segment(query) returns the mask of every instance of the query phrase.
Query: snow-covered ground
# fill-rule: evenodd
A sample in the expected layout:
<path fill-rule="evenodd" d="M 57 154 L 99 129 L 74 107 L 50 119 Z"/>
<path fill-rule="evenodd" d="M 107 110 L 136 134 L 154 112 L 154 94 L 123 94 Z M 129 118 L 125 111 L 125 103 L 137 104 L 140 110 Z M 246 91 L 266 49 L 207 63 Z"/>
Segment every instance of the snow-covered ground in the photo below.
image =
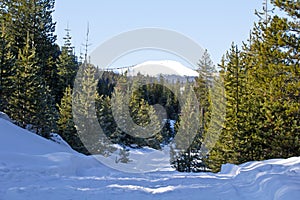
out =
<path fill-rule="evenodd" d="M 216 174 L 210 173 L 203 173 L 193 174 L 168 171 L 165 165 L 165 157 L 157 160 L 162 162 L 162 168 L 157 168 L 157 171 L 145 173 L 126 173 L 109 168 L 90 156 L 85 156 L 74 151 L 64 143 L 60 144 L 42 138 L 16 126 L 4 119 L 0 119 L 0 200 L 39 200 L 43 199 L 68 200 L 88 200 L 143 199 L 158 199 L 187 200 L 200 199 L 209 200 L 228 199 L 232 200 L 239 199 L 262 199 L 266 200 L 295 199 L 300 199 L 300 156 L 287 159 L 278 159 L 259 162 L 250 162 L 238 166 L 229 164 L 223 165 L 221 173 Z M 132 152 L 134 159 L 141 158 L 150 151 L 155 152 L 150 149 Z"/>

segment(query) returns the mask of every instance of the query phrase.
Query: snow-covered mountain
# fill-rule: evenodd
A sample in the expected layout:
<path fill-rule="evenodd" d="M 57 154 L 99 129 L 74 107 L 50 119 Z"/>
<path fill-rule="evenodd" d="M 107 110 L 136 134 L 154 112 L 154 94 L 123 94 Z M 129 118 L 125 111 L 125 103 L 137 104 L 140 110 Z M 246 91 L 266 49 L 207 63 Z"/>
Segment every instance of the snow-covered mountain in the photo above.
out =
<path fill-rule="evenodd" d="M 139 73 L 143 75 L 148 75 L 153 77 L 157 77 L 161 75 L 165 76 L 169 76 L 190 77 L 197 77 L 199 76 L 198 72 L 187 67 L 177 61 L 167 60 L 163 60 L 159 61 L 147 61 L 137 65 L 129 69 L 128 74 L 128 75 L 135 76 Z"/>
<path fill-rule="evenodd" d="M 168 199 L 177 200 L 181 199 L 196 200 L 202 199 L 209 200 L 223 199 L 238 200 L 295 200 L 300 198 L 300 156 L 287 159 L 278 159 L 256 162 L 249 162 L 238 166 L 230 164 L 223 165 L 221 172 L 217 174 L 209 173 L 203 173 L 193 174 L 162 170 L 158 169 L 149 173 L 126 173 L 112 169 L 100 163 L 93 157 L 80 154 L 72 150 L 66 145 L 47 140 L 26 130 L 20 128 L 8 121 L 0 117 L 0 200 L 38 200 L 42 199 L 77 200 L 87 199 L 92 200 L 101 199 L 105 200 L 130 199 L 141 199 L 145 200 L 162 199 Z M 151 149 L 142 149 L 133 151 L 133 159 L 145 158 L 148 153 L 156 153 Z M 158 157 L 157 162 L 164 160 L 164 157 Z"/>

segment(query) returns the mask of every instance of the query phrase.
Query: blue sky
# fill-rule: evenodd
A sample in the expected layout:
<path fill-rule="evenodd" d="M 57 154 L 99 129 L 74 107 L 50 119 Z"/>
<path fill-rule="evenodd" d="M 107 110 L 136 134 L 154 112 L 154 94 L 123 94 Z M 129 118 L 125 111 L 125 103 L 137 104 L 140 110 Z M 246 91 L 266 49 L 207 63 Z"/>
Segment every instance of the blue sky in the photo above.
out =
<path fill-rule="evenodd" d="M 64 29 L 68 26 L 71 29 L 72 41 L 78 53 L 84 42 L 88 23 L 90 27 L 90 43 L 92 44 L 89 48 L 90 52 L 103 42 L 110 38 L 123 32 L 139 28 L 150 27 L 155 27 L 173 30 L 185 35 L 197 42 L 201 47 L 208 50 L 214 63 L 219 63 L 222 56 L 229 48 L 233 41 L 239 45 L 248 38 L 249 32 L 257 18 L 254 14 L 255 9 L 261 10 L 263 2 L 256 0 L 185 0 L 123 0 L 62 0 L 56 2 L 54 15 L 54 19 L 57 23 L 56 28 L 56 33 L 58 37 L 58 44 L 63 44 Z M 124 63 L 120 62 L 117 64 L 126 66 L 132 62 L 139 62 L 133 59 L 124 59 Z M 147 57 L 147 53 L 142 55 Z"/>

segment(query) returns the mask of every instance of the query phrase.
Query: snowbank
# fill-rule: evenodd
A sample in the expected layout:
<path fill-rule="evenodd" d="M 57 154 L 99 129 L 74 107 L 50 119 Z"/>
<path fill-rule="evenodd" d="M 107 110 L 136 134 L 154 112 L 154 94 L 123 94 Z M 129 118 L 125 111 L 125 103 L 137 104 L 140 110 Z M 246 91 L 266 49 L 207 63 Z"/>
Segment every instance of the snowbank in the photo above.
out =
<path fill-rule="evenodd" d="M 0 119 L 4 119 L 4 120 L 12 122 L 11 121 L 11 120 L 7 114 L 2 112 L 0 112 Z"/>
<path fill-rule="evenodd" d="M 69 152 L 76 153 L 71 148 L 67 148 L 52 141 L 46 139 L 26 130 L 19 127 L 6 120 L 0 118 L 0 153 L 16 153 L 34 155 L 40 155 L 49 153 L 60 152 Z"/>
<path fill-rule="evenodd" d="M 162 199 L 168 199 L 177 200 L 182 199 L 197 200 L 201 199 L 210 200 L 222 199 L 239 200 L 255 199 L 262 200 L 295 200 L 300 198 L 300 156 L 287 159 L 277 159 L 258 162 L 249 162 L 238 166 L 229 164 L 223 165 L 222 172 L 217 174 L 209 173 L 190 174 L 171 171 L 159 171 L 148 173 L 133 174 L 114 170 L 100 163 L 92 157 L 83 155 L 75 152 L 66 145 L 47 140 L 18 127 L 4 119 L 0 119 L 0 200 L 38 200 L 43 199 L 78 200 L 87 199 L 92 200 L 101 199 L 105 200 L 128 199 L 141 199 L 145 200 Z M 134 150 L 132 159 L 138 159 L 147 158 L 147 154 L 152 153 L 150 157 L 160 155 L 155 153 L 150 149 Z M 159 162 L 164 162 L 166 158 L 157 158 L 155 165 L 159 167 Z"/>

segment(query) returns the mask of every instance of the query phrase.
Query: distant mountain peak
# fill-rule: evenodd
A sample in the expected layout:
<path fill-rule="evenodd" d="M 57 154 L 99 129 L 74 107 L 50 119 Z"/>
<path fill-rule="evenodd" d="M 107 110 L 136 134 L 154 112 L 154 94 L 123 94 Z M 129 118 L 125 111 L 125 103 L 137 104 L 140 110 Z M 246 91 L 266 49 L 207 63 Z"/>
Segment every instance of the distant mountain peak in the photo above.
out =
<path fill-rule="evenodd" d="M 138 74 L 147 75 L 155 77 L 162 75 L 171 76 L 192 77 L 198 77 L 199 73 L 196 71 L 190 68 L 185 66 L 181 63 L 177 61 L 169 60 L 160 60 L 156 61 L 148 61 L 138 64 L 128 70 L 128 75 L 132 76 L 136 76 Z"/>

